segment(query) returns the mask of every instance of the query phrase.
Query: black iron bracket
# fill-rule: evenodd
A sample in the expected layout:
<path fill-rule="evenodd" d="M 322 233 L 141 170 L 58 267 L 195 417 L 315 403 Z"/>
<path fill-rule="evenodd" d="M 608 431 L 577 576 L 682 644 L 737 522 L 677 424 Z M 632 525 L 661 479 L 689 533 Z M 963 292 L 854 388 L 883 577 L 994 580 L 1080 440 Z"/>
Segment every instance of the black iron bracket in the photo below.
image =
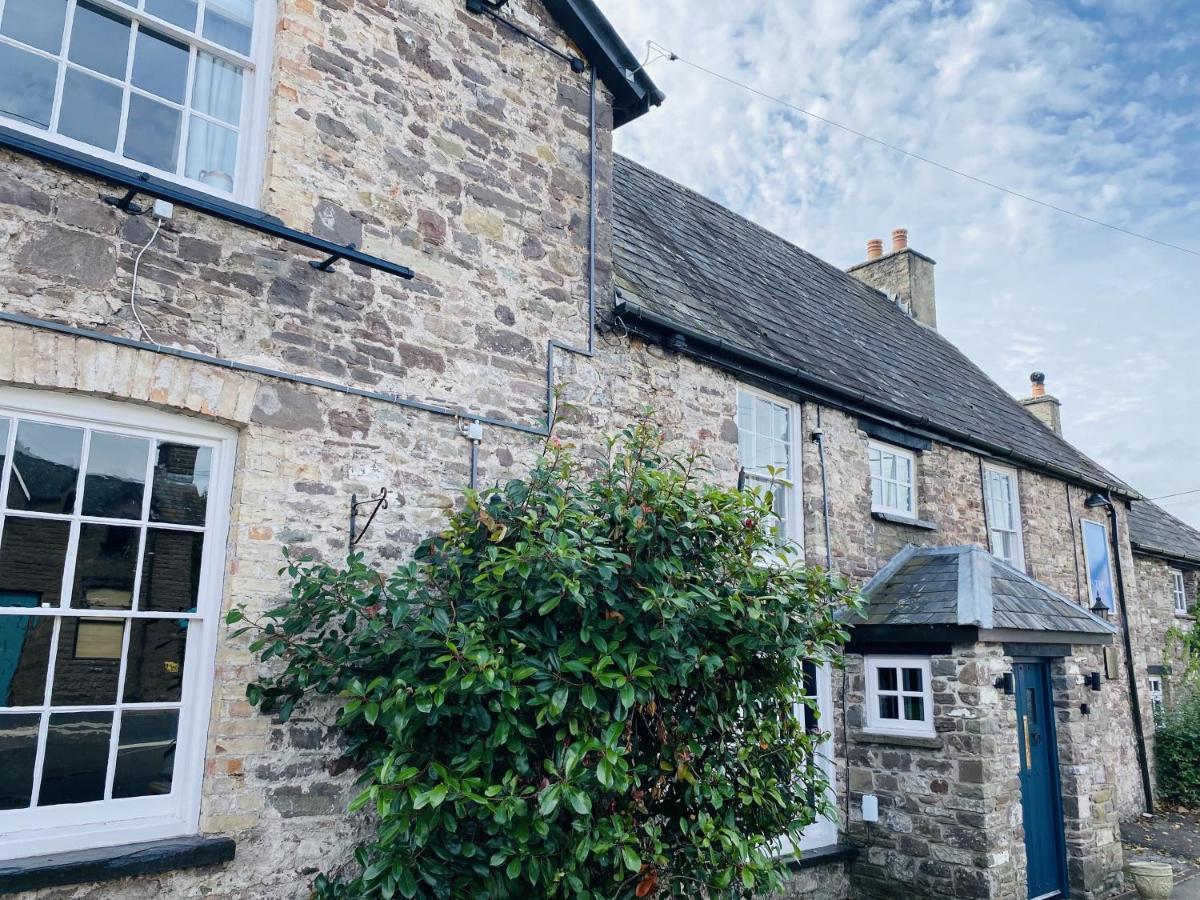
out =
<path fill-rule="evenodd" d="M 141 215 L 147 212 L 149 208 L 133 201 L 140 192 L 135 188 L 130 188 L 124 195 L 119 197 L 113 195 L 105 196 L 102 198 L 105 203 L 116 208 L 125 213 L 133 215 Z"/>
<path fill-rule="evenodd" d="M 352 550 L 362 539 L 370 527 L 379 510 L 388 508 L 387 487 L 382 487 L 377 497 L 373 497 L 360 501 L 356 494 L 352 494 L 350 508 L 349 546 Z M 372 504 L 374 505 L 372 510 L 361 530 L 357 530 L 357 518 L 360 507 Z"/>
<path fill-rule="evenodd" d="M 309 264 L 314 269 L 324 272 L 335 272 L 334 265 L 338 260 L 345 258 L 344 254 L 334 253 L 326 259 L 322 261 L 310 261 Z M 356 246 L 354 243 L 346 244 L 346 249 L 350 251 L 356 250 Z"/>

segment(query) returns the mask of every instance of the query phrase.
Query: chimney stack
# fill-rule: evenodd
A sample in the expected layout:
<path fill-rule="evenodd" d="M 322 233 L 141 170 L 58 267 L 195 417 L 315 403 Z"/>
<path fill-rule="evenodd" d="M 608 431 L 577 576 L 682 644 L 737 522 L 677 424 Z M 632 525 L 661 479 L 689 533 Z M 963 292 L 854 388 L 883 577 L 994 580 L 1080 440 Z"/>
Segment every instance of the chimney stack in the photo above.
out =
<path fill-rule="evenodd" d="M 897 228 L 891 232 L 892 248 L 890 253 L 882 255 L 882 239 L 873 239 L 867 242 L 867 261 L 850 267 L 847 271 L 863 282 L 899 300 L 901 306 L 917 321 L 936 330 L 936 308 L 934 286 L 934 260 L 909 248 L 907 229 Z"/>
<path fill-rule="evenodd" d="M 1062 434 L 1061 411 L 1061 402 L 1055 397 L 1046 392 L 1044 372 L 1034 372 L 1030 374 L 1031 386 L 1031 395 L 1027 398 L 1019 399 L 1020 403 L 1045 425 L 1061 437 Z"/>

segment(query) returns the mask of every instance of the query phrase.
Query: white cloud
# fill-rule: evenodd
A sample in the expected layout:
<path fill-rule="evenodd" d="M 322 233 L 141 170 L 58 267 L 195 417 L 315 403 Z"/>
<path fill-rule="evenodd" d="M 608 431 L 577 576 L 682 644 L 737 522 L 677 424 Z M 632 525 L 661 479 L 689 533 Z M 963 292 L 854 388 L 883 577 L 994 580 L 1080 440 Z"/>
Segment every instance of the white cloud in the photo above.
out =
<path fill-rule="evenodd" d="M 867 239 L 904 225 L 914 246 L 936 259 L 941 330 L 1008 390 L 1024 394 L 1032 368 L 1047 372 L 1049 388 L 1062 399 L 1068 439 L 1152 496 L 1200 486 L 1200 405 L 1197 401 L 1200 260 L 1076 220 L 938 170 L 730 87 L 677 61 L 653 64 L 651 74 L 668 95 L 665 105 L 617 133 L 617 150 L 709 195 L 839 266 L 861 260 Z M 1188 90 L 1200 75 L 1200 13 L 1178 0 L 1071 4 L 1046 0 L 948 0 L 931 4 L 909 0 L 750 0 L 735 4 L 713 0 L 603 0 L 605 11 L 632 47 L 653 39 L 695 62 L 900 146 L 1064 207 L 1185 245 L 1200 243 L 1200 112 Z M 1169 506 L 1200 527 L 1200 502 Z"/>

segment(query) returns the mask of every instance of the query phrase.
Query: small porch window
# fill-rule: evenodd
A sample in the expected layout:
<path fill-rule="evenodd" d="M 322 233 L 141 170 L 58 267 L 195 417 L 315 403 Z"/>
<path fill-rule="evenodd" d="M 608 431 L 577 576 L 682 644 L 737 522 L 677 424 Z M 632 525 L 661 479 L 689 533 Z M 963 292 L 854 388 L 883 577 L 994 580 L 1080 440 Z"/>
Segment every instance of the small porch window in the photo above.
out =
<path fill-rule="evenodd" d="M 865 662 L 867 685 L 867 730 L 893 734 L 930 736 L 934 733 L 930 659 L 925 657 L 881 656 L 867 656 Z"/>

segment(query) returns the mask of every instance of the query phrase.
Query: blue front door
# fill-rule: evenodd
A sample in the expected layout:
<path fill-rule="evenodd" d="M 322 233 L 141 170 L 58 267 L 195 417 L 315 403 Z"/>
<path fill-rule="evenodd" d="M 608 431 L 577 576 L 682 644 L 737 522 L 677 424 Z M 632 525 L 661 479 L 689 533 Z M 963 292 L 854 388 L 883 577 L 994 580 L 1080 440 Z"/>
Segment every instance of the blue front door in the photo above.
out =
<path fill-rule="evenodd" d="M 1047 663 L 1042 662 L 1023 662 L 1014 664 L 1021 788 L 1027 868 L 1028 897 L 1033 899 L 1067 897 L 1067 891 L 1062 811 L 1058 774 L 1058 757 Z"/>

